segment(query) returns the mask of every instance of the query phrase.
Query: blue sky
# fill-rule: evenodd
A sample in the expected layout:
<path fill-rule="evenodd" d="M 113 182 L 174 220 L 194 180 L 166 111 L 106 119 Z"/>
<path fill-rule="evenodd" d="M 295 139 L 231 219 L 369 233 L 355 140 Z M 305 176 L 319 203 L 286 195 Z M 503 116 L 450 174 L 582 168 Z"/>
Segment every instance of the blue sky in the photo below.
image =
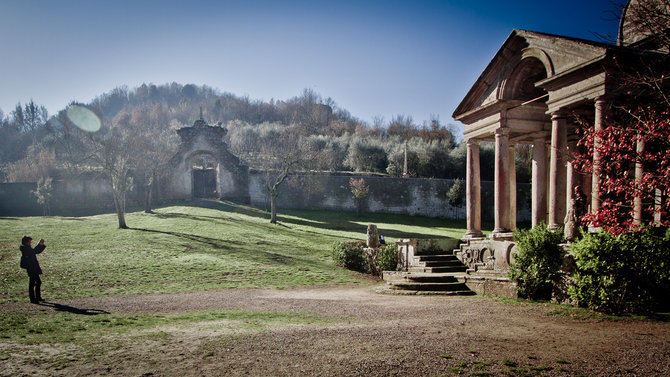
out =
<path fill-rule="evenodd" d="M 253 1 L 158 0 L 70 1 L 0 0 L 0 109 L 7 115 L 19 101 L 24 103 L 31 99 L 47 108 L 52 115 L 73 100 L 88 102 L 99 95 L 121 85 L 133 88 L 145 83 L 165 84 L 170 82 L 204 84 L 219 90 L 263 100 L 290 98 L 309 88 L 334 101 L 360 119 L 371 124 L 373 117 L 382 117 L 387 121 L 397 114 L 410 115 L 418 124 L 436 114 L 443 123 L 452 123 L 451 114 L 511 31 L 516 28 L 597 40 L 595 33 L 616 35 L 618 23 L 608 11 L 614 11 L 611 0 L 517 1 L 348 1 Z"/>

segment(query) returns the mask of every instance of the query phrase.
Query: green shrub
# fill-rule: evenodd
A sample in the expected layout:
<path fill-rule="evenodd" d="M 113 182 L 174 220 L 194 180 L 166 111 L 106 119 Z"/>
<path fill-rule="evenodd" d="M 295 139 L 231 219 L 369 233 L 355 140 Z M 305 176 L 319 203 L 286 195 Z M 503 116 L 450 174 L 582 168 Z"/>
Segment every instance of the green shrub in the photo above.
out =
<path fill-rule="evenodd" d="M 365 248 L 365 241 L 355 241 L 353 242 L 338 242 L 333 245 L 332 252 L 332 256 L 335 263 L 348 269 L 365 273 L 368 272 L 367 260 L 364 248 Z"/>
<path fill-rule="evenodd" d="M 563 261 L 563 251 L 559 244 L 564 242 L 562 228 L 552 231 L 548 230 L 546 224 L 542 223 L 530 230 L 524 230 L 517 228 L 514 233 L 517 252 L 514 256 L 514 262 L 510 265 L 509 278 L 517 283 L 517 290 L 520 297 L 536 300 L 547 300 L 551 299 L 553 288 Z"/>
<path fill-rule="evenodd" d="M 394 271 L 397 269 L 398 259 L 398 249 L 396 243 L 389 243 L 381 247 L 378 257 L 376 261 L 376 270 L 380 272 L 385 271 Z"/>
<path fill-rule="evenodd" d="M 667 305 L 670 283 L 670 232 L 663 233 L 652 229 L 642 232 L 624 233 L 617 236 L 604 232 L 586 235 L 583 239 L 571 246 L 577 267 L 577 272 L 574 277 L 576 283 L 569 290 L 571 296 L 581 306 L 608 313 L 621 313 L 625 312 L 646 313 L 661 309 L 662 304 Z"/>

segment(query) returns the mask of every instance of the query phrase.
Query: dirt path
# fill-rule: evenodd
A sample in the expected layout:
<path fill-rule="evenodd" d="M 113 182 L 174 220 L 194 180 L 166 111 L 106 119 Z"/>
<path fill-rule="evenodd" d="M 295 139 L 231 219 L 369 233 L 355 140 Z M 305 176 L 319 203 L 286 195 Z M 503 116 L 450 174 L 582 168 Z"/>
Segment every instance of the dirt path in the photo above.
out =
<path fill-rule="evenodd" d="M 154 295 L 91 298 L 60 302 L 73 307 L 107 311 L 111 313 L 148 312 L 167 313 L 206 309 L 215 309 L 280 312 L 308 312 L 335 320 L 324 323 L 279 326 L 254 329 L 223 321 L 201 325 L 164 327 L 147 332 L 92 340 L 89 349 L 83 350 L 73 346 L 30 346 L 0 343 L 0 353 L 13 351 L 13 357 L 1 357 L 0 375 L 64 375 L 169 376 L 267 375 L 278 376 L 386 376 L 493 375 L 599 375 L 670 376 L 670 323 L 653 321 L 597 321 L 550 315 L 551 306 L 508 303 L 482 297 L 397 296 L 375 294 L 371 286 L 361 287 L 333 287 L 280 290 L 231 290 Z M 35 305 L 13 304 L 1 310 L 40 310 Z M 38 350 L 50 363 L 40 362 L 40 357 L 21 357 L 20 352 L 30 354 Z"/>

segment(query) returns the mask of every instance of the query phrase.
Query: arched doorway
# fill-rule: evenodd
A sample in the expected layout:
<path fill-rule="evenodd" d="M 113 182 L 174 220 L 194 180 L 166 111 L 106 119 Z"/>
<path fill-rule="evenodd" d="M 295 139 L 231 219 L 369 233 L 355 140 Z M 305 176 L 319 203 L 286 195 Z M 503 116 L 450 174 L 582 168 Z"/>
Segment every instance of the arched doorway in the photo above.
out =
<path fill-rule="evenodd" d="M 217 188 L 217 163 L 209 154 L 200 154 L 193 157 L 192 160 L 191 166 L 192 172 L 192 192 L 194 198 L 214 198 L 218 197 Z"/>
<path fill-rule="evenodd" d="M 179 150 L 170 162 L 174 168 L 170 183 L 169 193 L 175 198 L 188 199 L 199 198 L 218 198 L 237 201 L 249 203 L 248 168 L 240 162 L 238 158 L 230 153 L 224 140 L 226 129 L 219 125 L 210 127 L 203 119 L 197 119 L 192 127 L 180 128 L 177 132 L 182 141 Z"/>

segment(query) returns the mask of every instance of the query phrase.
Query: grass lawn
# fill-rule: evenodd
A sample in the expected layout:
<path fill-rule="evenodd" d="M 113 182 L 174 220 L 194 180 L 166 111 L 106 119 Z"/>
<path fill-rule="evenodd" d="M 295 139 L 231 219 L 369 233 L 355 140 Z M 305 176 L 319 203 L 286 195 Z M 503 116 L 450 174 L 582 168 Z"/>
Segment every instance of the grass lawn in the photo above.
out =
<path fill-rule="evenodd" d="M 362 276 L 334 265 L 330 256 L 331 245 L 338 240 L 365 239 L 366 224 L 376 223 L 387 240 L 412 237 L 425 238 L 460 237 L 464 232 L 464 222 L 408 216 L 371 214 L 358 217 L 353 213 L 313 211 L 280 211 L 277 225 L 269 224 L 269 214 L 256 208 L 228 202 L 208 201 L 195 206 L 189 205 L 163 207 L 150 214 L 135 212 L 127 213 L 127 222 L 131 229 L 118 229 L 115 213 L 86 217 L 48 217 L 0 218 L 0 303 L 26 301 L 27 276 L 19 266 L 20 252 L 18 248 L 21 236 L 27 234 L 36 239 L 45 238 L 48 249 L 38 257 L 44 272 L 43 296 L 52 299 L 124 294 L 155 293 L 232 288 L 288 287 L 363 282 Z"/>

